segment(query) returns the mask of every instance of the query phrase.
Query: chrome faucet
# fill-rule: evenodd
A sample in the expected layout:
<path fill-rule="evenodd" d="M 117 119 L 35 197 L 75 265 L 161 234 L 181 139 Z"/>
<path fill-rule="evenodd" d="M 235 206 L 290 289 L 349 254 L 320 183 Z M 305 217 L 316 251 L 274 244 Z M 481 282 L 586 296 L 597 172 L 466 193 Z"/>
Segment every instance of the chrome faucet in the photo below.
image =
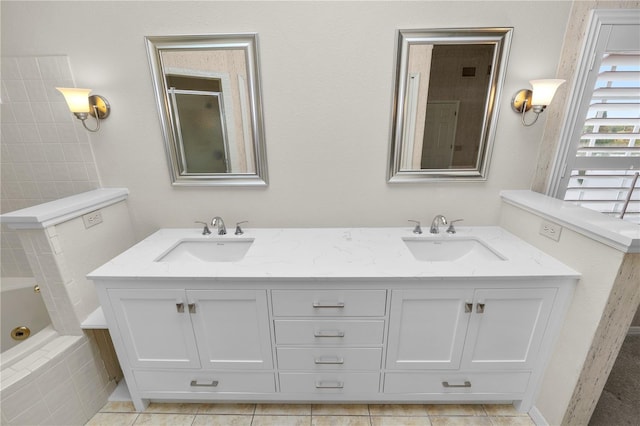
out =
<path fill-rule="evenodd" d="M 217 234 L 220 235 L 225 235 L 227 234 L 226 227 L 222 218 L 218 216 L 217 216 L 212 219 L 211 224 L 212 227 L 217 227 Z"/>
<path fill-rule="evenodd" d="M 446 225 L 447 225 L 447 221 L 445 216 L 441 215 L 436 215 L 433 220 L 431 224 L 430 231 L 431 234 L 438 234 L 439 232 L 439 224 Z"/>

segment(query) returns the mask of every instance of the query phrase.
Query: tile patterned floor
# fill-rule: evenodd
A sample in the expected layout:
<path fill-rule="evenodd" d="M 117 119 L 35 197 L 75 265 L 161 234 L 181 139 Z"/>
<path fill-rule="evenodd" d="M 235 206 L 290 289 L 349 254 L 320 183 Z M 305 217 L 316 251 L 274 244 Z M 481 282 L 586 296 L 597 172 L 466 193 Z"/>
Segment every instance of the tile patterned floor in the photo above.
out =
<path fill-rule="evenodd" d="M 136 413 L 131 402 L 109 402 L 85 425 L 90 426 L 129 426 L 133 425 L 174 426 L 536 426 L 529 416 L 518 412 L 510 405 L 431 405 L 417 404 L 405 405 L 351 404 L 347 405 L 329 404 L 251 404 L 167 403 L 151 403 L 144 413 Z"/>

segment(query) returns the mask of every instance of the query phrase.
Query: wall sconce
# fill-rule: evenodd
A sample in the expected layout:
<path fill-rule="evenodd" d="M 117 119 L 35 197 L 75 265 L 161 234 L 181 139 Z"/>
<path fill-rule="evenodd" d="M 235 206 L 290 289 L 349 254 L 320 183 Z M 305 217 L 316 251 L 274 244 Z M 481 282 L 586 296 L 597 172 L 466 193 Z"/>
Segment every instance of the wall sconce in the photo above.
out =
<path fill-rule="evenodd" d="M 523 89 L 517 92 L 512 99 L 512 108 L 518 113 L 522 114 L 522 124 L 525 126 L 531 126 L 536 122 L 539 116 L 550 103 L 553 98 L 558 87 L 566 81 L 562 79 L 542 79 L 538 80 L 531 80 L 530 83 L 533 90 Z M 525 113 L 531 109 L 536 114 L 535 119 L 530 123 L 525 123 Z"/>
<path fill-rule="evenodd" d="M 110 106 L 107 100 L 103 97 L 99 95 L 94 95 L 88 96 L 92 89 L 72 88 L 55 88 L 63 94 L 70 110 L 77 118 L 81 120 L 84 127 L 91 132 L 97 132 L 100 128 L 100 121 L 108 117 L 110 113 Z M 97 125 L 95 129 L 87 128 L 86 121 L 88 114 L 96 118 Z"/>

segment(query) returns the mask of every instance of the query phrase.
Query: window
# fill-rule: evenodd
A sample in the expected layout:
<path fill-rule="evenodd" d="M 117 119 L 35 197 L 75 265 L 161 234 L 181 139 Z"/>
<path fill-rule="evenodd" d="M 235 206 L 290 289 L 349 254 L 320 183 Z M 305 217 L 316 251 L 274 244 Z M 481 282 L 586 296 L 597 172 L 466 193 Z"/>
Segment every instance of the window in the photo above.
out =
<path fill-rule="evenodd" d="M 596 33 L 590 50 L 588 42 L 583 53 L 583 65 L 587 69 L 577 79 L 572 101 L 574 118 L 567 121 L 571 128 L 566 130 L 563 136 L 567 138 L 565 156 L 559 170 L 555 193 L 557 197 L 613 217 L 621 217 L 624 211 L 624 219 L 640 224 L 640 122 L 640 21 L 636 13 L 635 25 L 607 24 L 600 23 L 600 31 Z M 598 24 L 598 16 L 594 20 Z"/>

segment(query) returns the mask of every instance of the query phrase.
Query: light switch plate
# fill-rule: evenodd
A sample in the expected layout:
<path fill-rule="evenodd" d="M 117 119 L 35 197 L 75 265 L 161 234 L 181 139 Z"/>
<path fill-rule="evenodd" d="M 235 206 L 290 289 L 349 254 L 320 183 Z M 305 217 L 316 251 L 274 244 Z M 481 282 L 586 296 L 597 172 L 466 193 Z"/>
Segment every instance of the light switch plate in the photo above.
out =
<path fill-rule="evenodd" d="M 555 241 L 559 241 L 562 230 L 562 226 L 552 222 L 548 221 L 542 221 L 539 231 L 539 234 L 551 239 Z"/>
<path fill-rule="evenodd" d="M 102 223 L 103 220 L 100 209 L 89 213 L 82 216 L 85 227 L 86 229 L 99 224 Z"/>

